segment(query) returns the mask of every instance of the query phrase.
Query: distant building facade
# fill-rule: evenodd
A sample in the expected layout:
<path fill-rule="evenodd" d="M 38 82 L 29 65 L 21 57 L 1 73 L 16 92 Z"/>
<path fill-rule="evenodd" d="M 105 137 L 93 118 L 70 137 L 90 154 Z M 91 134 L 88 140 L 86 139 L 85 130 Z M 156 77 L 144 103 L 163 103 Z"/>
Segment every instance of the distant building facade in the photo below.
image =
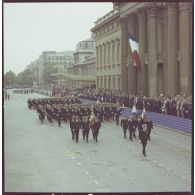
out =
<path fill-rule="evenodd" d="M 83 76 L 94 76 L 96 75 L 95 70 L 95 59 L 94 52 L 95 50 L 93 37 L 82 41 L 77 44 L 76 49 L 76 50 L 73 55 L 74 55 L 74 61 L 67 69 L 69 74 Z M 91 82 L 94 83 L 94 82 L 95 81 Z"/>
<path fill-rule="evenodd" d="M 96 82 L 98 88 L 119 89 L 131 95 L 134 94 L 142 94 L 151 96 L 162 93 L 168 95 L 185 94 L 183 93 L 192 94 L 192 4 L 187 2 L 180 2 L 164 3 L 160 2 L 156 3 L 123 2 L 113 4 L 114 9 L 110 12 L 96 21 L 95 26 L 90 30 L 95 34 L 96 56 Z M 133 60 L 127 34 L 128 32 L 135 36 L 139 43 L 139 51 L 141 63 L 141 72 L 137 72 L 136 68 L 133 65 Z"/>
<path fill-rule="evenodd" d="M 38 61 L 39 67 L 39 83 L 41 84 L 43 83 L 45 79 L 44 78 L 44 73 L 46 66 L 51 66 L 53 70 L 53 73 L 60 73 L 65 74 L 63 73 L 67 72 L 67 68 L 72 62 L 73 64 L 73 51 L 58 52 L 54 51 L 44 51 L 39 57 Z"/>

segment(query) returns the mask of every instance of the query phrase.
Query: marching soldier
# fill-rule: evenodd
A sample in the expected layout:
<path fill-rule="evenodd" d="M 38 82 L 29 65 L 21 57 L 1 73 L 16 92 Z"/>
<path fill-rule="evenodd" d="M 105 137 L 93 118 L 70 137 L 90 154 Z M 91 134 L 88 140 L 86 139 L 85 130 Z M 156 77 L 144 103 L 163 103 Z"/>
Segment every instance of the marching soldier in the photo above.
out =
<path fill-rule="evenodd" d="M 128 122 L 128 128 L 130 137 L 128 138 L 132 141 L 133 141 L 133 137 L 134 127 L 134 123 L 133 118 L 131 115 L 130 118 Z"/>
<path fill-rule="evenodd" d="M 61 124 L 62 113 L 60 108 L 58 108 L 57 115 L 58 126 L 59 126 L 60 128 Z"/>
<path fill-rule="evenodd" d="M 123 128 L 124 134 L 124 138 L 126 138 L 126 131 L 128 128 L 128 119 L 127 118 L 123 118 L 121 121 L 121 127 Z"/>
<path fill-rule="evenodd" d="M 76 141 L 75 139 L 76 143 L 78 143 L 79 137 L 80 124 L 79 117 L 76 117 L 76 120 L 73 126 L 74 128 L 74 134 Z"/>
<path fill-rule="evenodd" d="M 84 141 L 86 136 L 86 138 L 88 144 L 88 139 L 90 127 L 90 122 L 88 118 L 89 117 L 83 117 L 82 127 L 83 139 Z"/>
<path fill-rule="evenodd" d="M 148 140 L 151 141 L 150 137 L 151 131 L 152 128 L 153 130 L 153 123 L 149 117 L 148 118 Z"/>
<path fill-rule="evenodd" d="M 135 134 L 137 126 L 137 121 L 135 116 L 134 115 L 132 119 L 133 125 L 133 137 L 136 138 L 136 134 Z"/>
<path fill-rule="evenodd" d="M 142 149 L 142 153 L 146 158 L 146 147 L 148 140 L 148 121 L 146 115 L 144 115 L 144 118 L 142 120 L 142 125 L 141 123 L 142 129 L 140 133 L 140 139 L 142 144 L 143 150 Z"/>
<path fill-rule="evenodd" d="M 72 120 L 70 122 L 70 127 L 72 136 L 72 140 L 74 140 L 74 129 L 75 121 L 75 117 L 72 117 Z"/>
<path fill-rule="evenodd" d="M 117 127 L 119 124 L 119 119 L 121 112 L 119 108 L 115 111 L 115 118 Z"/>
<path fill-rule="evenodd" d="M 137 124 L 139 135 L 139 141 L 140 139 L 140 135 L 142 128 L 142 120 L 140 116 L 138 116 L 137 120 Z"/>

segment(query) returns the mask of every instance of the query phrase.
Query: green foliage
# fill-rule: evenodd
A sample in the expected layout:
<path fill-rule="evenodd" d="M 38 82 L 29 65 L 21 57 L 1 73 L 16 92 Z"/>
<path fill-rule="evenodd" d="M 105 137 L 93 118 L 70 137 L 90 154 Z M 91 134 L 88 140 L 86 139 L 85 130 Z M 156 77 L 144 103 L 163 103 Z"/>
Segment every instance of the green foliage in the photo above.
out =
<path fill-rule="evenodd" d="M 49 84 L 52 83 L 54 78 L 50 75 L 56 72 L 54 71 L 57 71 L 57 69 L 53 67 L 54 65 L 50 63 L 48 63 L 44 65 L 43 74 L 43 80 L 47 83 L 45 84 Z"/>
<path fill-rule="evenodd" d="M 10 71 L 8 73 L 7 71 L 4 77 L 5 83 L 5 85 L 13 86 L 16 80 L 16 76 L 14 72 Z"/>
<path fill-rule="evenodd" d="M 32 86 L 33 84 L 33 82 L 37 82 L 38 78 L 36 77 L 34 73 L 31 69 L 28 68 L 26 69 L 22 72 L 17 75 L 16 79 L 16 83 L 19 85 L 27 85 Z"/>

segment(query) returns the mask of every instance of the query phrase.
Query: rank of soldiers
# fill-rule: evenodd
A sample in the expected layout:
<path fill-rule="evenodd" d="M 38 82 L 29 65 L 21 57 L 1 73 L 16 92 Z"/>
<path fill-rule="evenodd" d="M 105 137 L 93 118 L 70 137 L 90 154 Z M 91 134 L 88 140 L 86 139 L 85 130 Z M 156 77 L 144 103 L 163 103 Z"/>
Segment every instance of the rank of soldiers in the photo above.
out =
<path fill-rule="evenodd" d="M 34 93 L 34 90 L 32 89 L 17 89 L 13 90 L 13 93 L 16 94 L 25 94 Z"/>
<path fill-rule="evenodd" d="M 30 110 L 32 108 L 36 110 L 39 115 L 39 120 L 43 123 L 46 117 L 50 123 L 54 123 L 52 122 L 57 120 L 59 128 L 61 125 L 61 121 L 68 122 L 70 123 L 70 127 L 72 135 L 72 139 L 78 142 L 79 133 L 79 129 L 82 129 L 83 139 L 88 141 L 88 138 L 90 127 L 92 130 L 93 139 L 97 142 L 98 133 L 101 125 L 101 122 L 104 121 L 115 120 L 113 119 L 119 120 L 119 114 L 118 109 L 116 105 L 112 103 L 108 103 L 88 104 L 81 104 L 81 102 L 78 98 L 65 98 L 44 98 L 32 99 L 28 99 L 28 106 Z"/>
<path fill-rule="evenodd" d="M 115 104 L 111 103 L 99 103 L 92 106 L 92 104 L 81 104 L 81 101 L 76 98 L 69 97 L 65 98 L 47 98 L 29 99 L 28 102 L 28 106 L 30 110 L 31 108 L 36 109 L 39 114 L 39 119 L 43 122 L 46 116 L 49 122 L 53 123 L 51 122 L 54 120 L 58 121 L 59 127 L 61 124 L 61 119 L 65 122 L 69 122 L 73 119 L 71 118 L 78 116 L 81 121 L 82 117 L 90 117 L 92 112 L 101 120 L 99 121 L 104 121 L 114 120 L 115 116 L 117 112 L 117 107 Z"/>
<path fill-rule="evenodd" d="M 77 144 L 79 137 L 79 130 L 82 130 L 83 141 L 85 138 L 88 143 L 89 132 L 90 128 L 92 131 L 93 139 L 97 142 L 98 133 L 101 126 L 101 121 L 116 121 L 116 125 L 120 126 L 119 125 L 119 118 L 121 114 L 121 110 L 122 108 L 115 104 L 111 103 L 82 104 L 82 102 L 76 98 L 69 97 L 65 98 L 48 98 L 28 99 L 28 105 L 29 109 L 33 108 L 36 109 L 39 116 L 40 121 L 43 123 L 46 117 L 49 122 L 52 123 L 57 120 L 59 128 L 61 125 L 61 121 L 68 122 L 70 123 L 70 127 L 73 141 L 74 139 Z M 145 157 L 147 152 L 145 150 L 148 139 L 150 142 L 150 137 L 151 129 L 153 129 L 153 124 L 152 122 L 145 112 L 144 112 L 142 117 L 135 114 L 129 117 L 122 117 L 120 124 L 123 130 L 124 134 L 124 138 L 126 138 L 126 131 L 129 130 L 129 138 L 132 142 L 134 137 L 136 139 L 136 129 L 138 128 L 139 135 L 139 139 L 142 144 L 143 150 L 142 152 Z"/>

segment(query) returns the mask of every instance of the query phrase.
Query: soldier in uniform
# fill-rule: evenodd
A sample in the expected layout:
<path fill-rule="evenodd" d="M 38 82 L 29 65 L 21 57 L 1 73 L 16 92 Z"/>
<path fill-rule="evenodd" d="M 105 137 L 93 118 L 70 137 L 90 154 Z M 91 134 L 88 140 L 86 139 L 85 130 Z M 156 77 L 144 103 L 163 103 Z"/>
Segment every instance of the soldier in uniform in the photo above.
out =
<path fill-rule="evenodd" d="M 153 130 L 153 123 L 149 117 L 148 118 L 148 140 L 151 141 L 150 137 L 151 131 L 152 128 Z"/>
<path fill-rule="evenodd" d="M 121 127 L 123 128 L 124 134 L 124 138 L 126 138 L 126 131 L 128 128 L 128 119 L 127 118 L 123 118 L 121 121 Z"/>
<path fill-rule="evenodd" d="M 138 116 L 137 120 L 137 124 L 139 135 L 139 141 L 140 139 L 140 135 L 142 128 L 142 120 L 140 116 Z"/>
<path fill-rule="evenodd" d="M 75 121 L 75 117 L 73 116 L 71 121 L 70 122 L 70 127 L 72 136 L 72 140 L 74 140 L 74 127 Z"/>
<path fill-rule="evenodd" d="M 76 143 L 78 143 L 79 137 L 80 123 L 79 118 L 77 115 L 76 120 L 73 126 L 74 126 L 74 134 L 76 141 L 75 139 Z"/>
<path fill-rule="evenodd" d="M 135 131 L 136 133 L 137 123 L 136 116 L 133 116 L 132 120 L 133 124 L 133 137 L 136 138 L 136 136 Z"/>
<path fill-rule="evenodd" d="M 60 128 L 61 125 L 62 113 L 60 108 L 58 108 L 57 113 L 57 117 L 58 125 Z"/>
<path fill-rule="evenodd" d="M 146 147 L 148 140 L 148 121 L 146 115 L 143 116 L 141 127 L 142 125 L 142 129 L 140 133 L 140 139 L 142 144 L 143 150 L 142 149 L 142 153 L 146 158 Z"/>
<path fill-rule="evenodd" d="M 133 118 L 131 115 L 130 118 L 128 121 L 128 128 L 130 137 L 128 138 L 132 141 L 133 141 L 133 137 L 134 127 L 134 123 Z"/>
<path fill-rule="evenodd" d="M 37 111 L 39 114 L 39 119 L 43 124 L 45 117 L 45 112 L 43 108 L 42 108 L 40 104 L 37 110 Z"/>
<path fill-rule="evenodd" d="M 83 117 L 82 126 L 83 139 L 84 141 L 86 136 L 86 140 L 88 144 L 88 139 L 90 127 L 90 122 L 87 116 L 85 117 Z"/>
<path fill-rule="evenodd" d="M 118 108 L 115 112 L 115 118 L 117 127 L 119 124 L 119 118 L 121 114 L 121 110 Z"/>
<path fill-rule="evenodd" d="M 93 125 L 91 121 L 90 123 L 90 126 L 92 130 L 93 138 L 97 143 L 97 139 L 101 125 L 101 121 L 99 120 L 97 116 L 95 118 L 94 116 L 94 120 Z"/>

